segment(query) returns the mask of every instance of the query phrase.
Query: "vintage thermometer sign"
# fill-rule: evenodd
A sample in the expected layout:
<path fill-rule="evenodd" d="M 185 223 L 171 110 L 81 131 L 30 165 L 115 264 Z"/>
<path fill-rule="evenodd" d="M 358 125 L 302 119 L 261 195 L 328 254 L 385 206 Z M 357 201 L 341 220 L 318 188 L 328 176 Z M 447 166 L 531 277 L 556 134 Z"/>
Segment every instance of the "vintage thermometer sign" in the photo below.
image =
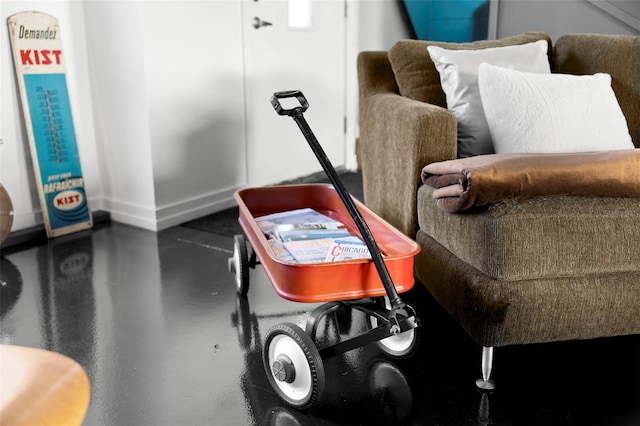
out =
<path fill-rule="evenodd" d="M 88 207 L 67 87 L 65 58 L 57 18 L 38 12 L 23 12 L 8 17 L 8 24 L 15 66 L 31 154 L 47 236 L 51 238 L 90 228 L 92 224 L 92 218 Z"/>

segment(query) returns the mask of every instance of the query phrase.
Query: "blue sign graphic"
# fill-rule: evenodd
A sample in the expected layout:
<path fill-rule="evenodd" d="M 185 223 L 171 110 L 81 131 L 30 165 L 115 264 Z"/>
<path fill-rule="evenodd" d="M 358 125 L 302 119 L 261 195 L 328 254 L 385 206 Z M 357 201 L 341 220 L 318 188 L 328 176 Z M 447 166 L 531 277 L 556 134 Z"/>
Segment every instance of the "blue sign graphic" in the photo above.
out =
<path fill-rule="evenodd" d="M 48 218 L 52 230 L 62 228 L 79 223 L 91 221 L 85 192 L 68 94 L 65 74 L 60 74 L 24 74 L 24 80 L 38 159 L 43 192 L 46 201 Z"/>

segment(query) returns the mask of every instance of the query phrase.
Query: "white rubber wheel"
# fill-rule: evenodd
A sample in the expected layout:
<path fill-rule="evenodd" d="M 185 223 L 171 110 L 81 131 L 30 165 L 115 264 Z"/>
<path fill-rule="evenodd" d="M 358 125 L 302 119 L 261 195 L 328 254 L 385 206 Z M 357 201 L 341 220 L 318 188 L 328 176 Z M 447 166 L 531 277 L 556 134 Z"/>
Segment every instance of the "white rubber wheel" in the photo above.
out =
<path fill-rule="evenodd" d="M 264 365 L 269 382 L 280 397 L 289 405 L 298 409 L 310 408 L 323 392 L 325 381 L 325 376 L 323 363 L 318 351 L 310 337 L 297 325 L 290 323 L 283 323 L 275 326 L 267 334 L 264 345 L 263 356 Z"/>
<path fill-rule="evenodd" d="M 234 236 L 234 241 L 233 256 L 228 259 L 228 268 L 230 272 L 235 274 L 236 284 L 236 288 L 238 295 L 243 296 L 247 295 L 249 288 L 249 267 L 248 252 L 246 242 L 244 236 L 240 234 Z"/>
<path fill-rule="evenodd" d="M 416 329 L 411 329 L 396 335 L 385 338 L 377 342 L 382 351 L 394 358 L 403 359 L 410 357 L 414 352 L 417 347 L 418 333 L 416 333 Z M 373 316 L 369 316 L 369 321 L 372 328 L 378 327 L 378 319 Z M 384 299 L 384 305 L 386 309 L 391 309 L 391 304 L 389 298 L 385 296 Z"/>

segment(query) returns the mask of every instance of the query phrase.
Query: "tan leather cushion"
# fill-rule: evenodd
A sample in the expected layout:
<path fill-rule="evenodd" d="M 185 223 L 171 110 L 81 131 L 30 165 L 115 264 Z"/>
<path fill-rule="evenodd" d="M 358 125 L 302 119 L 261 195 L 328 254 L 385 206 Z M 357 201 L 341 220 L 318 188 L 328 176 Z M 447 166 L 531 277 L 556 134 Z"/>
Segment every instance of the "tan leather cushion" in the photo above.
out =
<path fill-rule="evenodd" d="M 427 46 L 432 45 L 448 49 L 464 50 L 479 49 L 523 44 L 546 39 L 550 45 L 548 50 L 550 57 L 552 52 L 551 41 L 548 35 L 538 32 L 530 32 L 495 40 L 460 43 L 433 42 L 418 40 L 403 40 L 398 42 L 389 50 L 388 55 L 401 95 L 419 101 L 431 103 L 446 108 L 446 101 L 444 93 L 441 88 L 439 75 L 427 51 Z"/>
<path fill-rule="evenodd" d="M 565 196 L 541 197 L 519 202 L 514 200 L 496 203 L 480 213 L 462 214 L 447 213 L 438 208 L 432 197 L 432 189 L 423 185 L 418 192 L 418 219 L 420 229 L 450 251 L 457 257 L 493 279 L 508 280 L 518 280 L 635 271 L 640 271 L 640 198 L 618 198 Z"/>

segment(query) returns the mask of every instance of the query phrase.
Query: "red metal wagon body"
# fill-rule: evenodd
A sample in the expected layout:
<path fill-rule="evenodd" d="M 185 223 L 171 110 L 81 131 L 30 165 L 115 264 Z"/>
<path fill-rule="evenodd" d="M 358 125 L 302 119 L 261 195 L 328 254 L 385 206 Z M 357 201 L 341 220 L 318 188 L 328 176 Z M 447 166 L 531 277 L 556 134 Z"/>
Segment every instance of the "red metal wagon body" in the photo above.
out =
<path fill-rule="evenodd" d="M 333 186 L 328 184 L 307 184 L 242 189 L 234 194 L 239 207 L 239 221 L 274 288 L 278 295 L 286 299 L 298 302 L 323 302 L 385 296 L 386 292 L 373 262 L 368 259 L 358 259 L 330 262 L 303 264 L 283 261 L 277 257 L 255 219 L 265 215 L 307 207 L 311 208 L 344 224 L 351 234 L 361 236 L 353 220 L 347 211 Z M 398 293 L 406 292 L 414 286 L 414 257 L 420 250 L 420 246 L 415 242 L 404 235 L 359 202 L 355 200 L 356 205 L 366 221 L 382 253 L 384 261 Z"/>

